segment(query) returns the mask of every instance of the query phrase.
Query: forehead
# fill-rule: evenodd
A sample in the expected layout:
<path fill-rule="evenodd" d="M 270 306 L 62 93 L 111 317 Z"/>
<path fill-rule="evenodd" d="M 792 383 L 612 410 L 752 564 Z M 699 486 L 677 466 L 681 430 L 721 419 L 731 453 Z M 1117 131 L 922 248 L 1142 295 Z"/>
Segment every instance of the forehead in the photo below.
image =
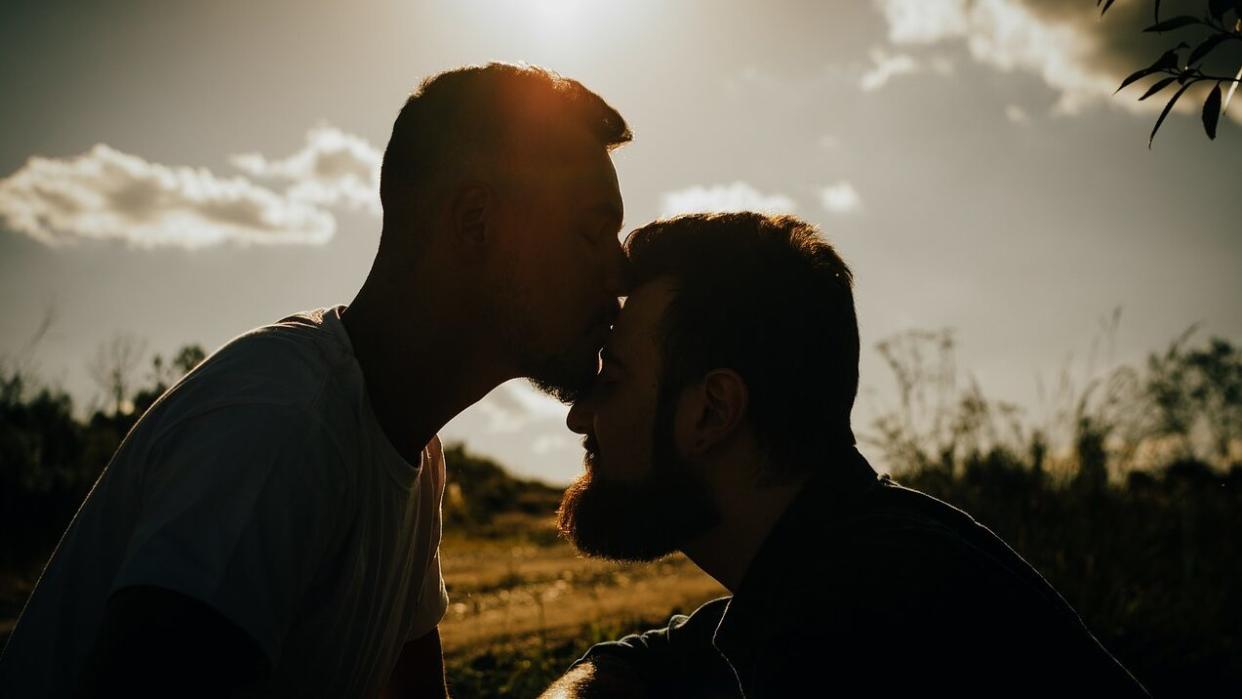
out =
<path fill-rule="evenodd" d="M 529 186 L 535 186 L 559 198 L 574 208 L 589 211 L 606 207 L 622 217 L 623 205 L 617 175 L 609 153 L 584 127 L 560 129 L 555 133 L 537 132 L 525 138 L 513 138 L 506 151 L 508 170 Z"/>
<path fill-rule="evenodd" d="M 563 184 L 560 188 L 570 205 L 578 212 L 589 214 L 602 212 L 616 218 L 615 224 L 620 227 L 624 216 L 623 203 L 616 173 L 610 157 L 602 148 L 597 148 L 597 152 L 583 155 L 553 167 L 554 176 L 561 179 Z"/>
<path fill-rule="evenodd" d="M 661 337 L 660 326 L 666 309 L 674 294 L 674 285 L 670 277 L 662 277 L 643 284 L 632 291 L 625 301 L 608 342 L 607 351 L 625 361 L 634 362 L 658 358 L 661 347 Z"/>

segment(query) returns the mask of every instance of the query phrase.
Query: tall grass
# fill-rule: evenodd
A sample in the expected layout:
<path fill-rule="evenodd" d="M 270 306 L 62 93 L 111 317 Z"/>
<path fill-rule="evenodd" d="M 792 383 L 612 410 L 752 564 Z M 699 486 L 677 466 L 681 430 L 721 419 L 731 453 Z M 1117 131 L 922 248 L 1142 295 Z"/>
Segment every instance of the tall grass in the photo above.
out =
<path fill-rule="evenodd" d="M 1191 347 L 1189 331 L 1140 366 L 1122 366 L 1091 373 L 1077 386 L 1064 369 L 1049 418 L 1034 426 L 1017 407 L 987 398 L 976 381 L 960 379 L 953 357 L 952 333 L 909 333 L 879 344 L 898 386 L 896 403 L 879 413 L 864 441 L 881 455 L 899 481 L 963 508 L 1006 540 L 1062 592 L 1106 646 L 1158 695 L 1214 695 L 1227 688 L 1242 696 L 1242 520 L 1242 351 L 1219 337 Z"/>

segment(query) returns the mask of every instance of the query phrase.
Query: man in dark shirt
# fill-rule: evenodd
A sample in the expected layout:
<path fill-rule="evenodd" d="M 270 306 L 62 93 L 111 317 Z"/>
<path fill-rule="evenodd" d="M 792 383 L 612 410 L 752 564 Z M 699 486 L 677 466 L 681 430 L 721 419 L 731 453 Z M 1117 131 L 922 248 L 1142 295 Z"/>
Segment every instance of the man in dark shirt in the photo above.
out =
<path fill-rule="evenodd" d="M 877 475 L 855 447 L 849 417 L 857 387 L 858 337 L 850 270 L 812 226 L 792 217 L 732 214 L 691 216 L 650 224 L 629 236 L 632 290 L 607 346 L 595 389 L 571 409 L 569 427 L 585 436 L 586 472 L 566 493 L 560 512 L 560 528 L 584 553 L 622 560 L 649 560 L 679 549 L 733 593 L 657 629 L 596 646 L 547 691 L 550 697 L 623 696 L 780 697 L 849 694 L 1050 695 L 1146 696 L 1144 688 L 1096 641 L 1064 599 L 1014 551 L 963 511 Z"/>

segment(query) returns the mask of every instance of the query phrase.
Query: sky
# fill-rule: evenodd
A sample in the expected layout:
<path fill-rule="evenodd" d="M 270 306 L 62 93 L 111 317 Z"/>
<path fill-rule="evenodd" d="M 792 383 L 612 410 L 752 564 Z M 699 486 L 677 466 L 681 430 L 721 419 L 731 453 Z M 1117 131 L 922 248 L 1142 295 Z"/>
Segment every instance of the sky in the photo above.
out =
<path fill-rule="evenodd" d="M 1136 101 L 1147 83 L 1112 94 L 1123 76 L 1150 63 L 1176 40 L 1139 32 L 1152 21 L 1147 0 L 1119 0 L 1102 20 L 1091 0 L 579 1 L 563 0 L 313 3 L 253 0 L 245 2 L 5 2 L 0 23 L 0 359 L 28 366 L 86 406 L 103 400 L 85 365 L 100 346 L 118 336 L 137 338 L 148 353 L 168 353 L 191 341 L 212 350 L 236 335 L 294 312 L 350 301 L 368 271 L 379 238 L 378 163 L 398 108 L 421 78 L 452 67 L 498 60 L 537 63 L 579 80 L 611 102 L 632 126 L 636 140 L 614 154 L 626 208 L 626 231 L 655 218 L 685 211 L 747 209 L 794 213 L 818 225 L 854 269 L 864 355 L 856 429 L 894 399 L 893 383 L 874 346 L 909 330 L 953 330 L 959 367 L 991 394 L 1037 413 L 1045 408 L 1038 385 L 1067 366 L 1081 368 L 1105 320 L 1122 309 L 1105 361 L 1137 362 L 1197 322 L 1200 334 L 1242 340 L 1241 98 L 1223 119 L 1215 142 L 1205 138 L 1198 113 L 1203 93 L 1188 92 L 1148 150 L 1148 135 L 1164 100 Z M 565 408 L 521 382 L 509 382 L 452 421 L 441 433 L 526 475 L 564 484 L 581 470 L 580 441 L 564 428 Z M 1242 62 L 1236 43 L 1209 59 L 1232 73 Z M 1207 3 L 1165 0 L 1166 17 Z"/>

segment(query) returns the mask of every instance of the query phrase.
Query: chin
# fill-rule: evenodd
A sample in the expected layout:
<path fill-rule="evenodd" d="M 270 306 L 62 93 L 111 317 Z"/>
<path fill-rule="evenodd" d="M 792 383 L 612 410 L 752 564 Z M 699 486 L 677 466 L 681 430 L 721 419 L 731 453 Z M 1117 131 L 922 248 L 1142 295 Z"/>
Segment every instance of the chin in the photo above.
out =
<path fill-rule="evenodd" d="M 539 370 L 529 372 L 529 380 L 540 390 L 567 404 L 575 402 L 583 396 L 592 384 L 598 371 L 597 354 L 588 355 L 578 355 L 571 357 L 561 357 L 545 363 Z"/>

